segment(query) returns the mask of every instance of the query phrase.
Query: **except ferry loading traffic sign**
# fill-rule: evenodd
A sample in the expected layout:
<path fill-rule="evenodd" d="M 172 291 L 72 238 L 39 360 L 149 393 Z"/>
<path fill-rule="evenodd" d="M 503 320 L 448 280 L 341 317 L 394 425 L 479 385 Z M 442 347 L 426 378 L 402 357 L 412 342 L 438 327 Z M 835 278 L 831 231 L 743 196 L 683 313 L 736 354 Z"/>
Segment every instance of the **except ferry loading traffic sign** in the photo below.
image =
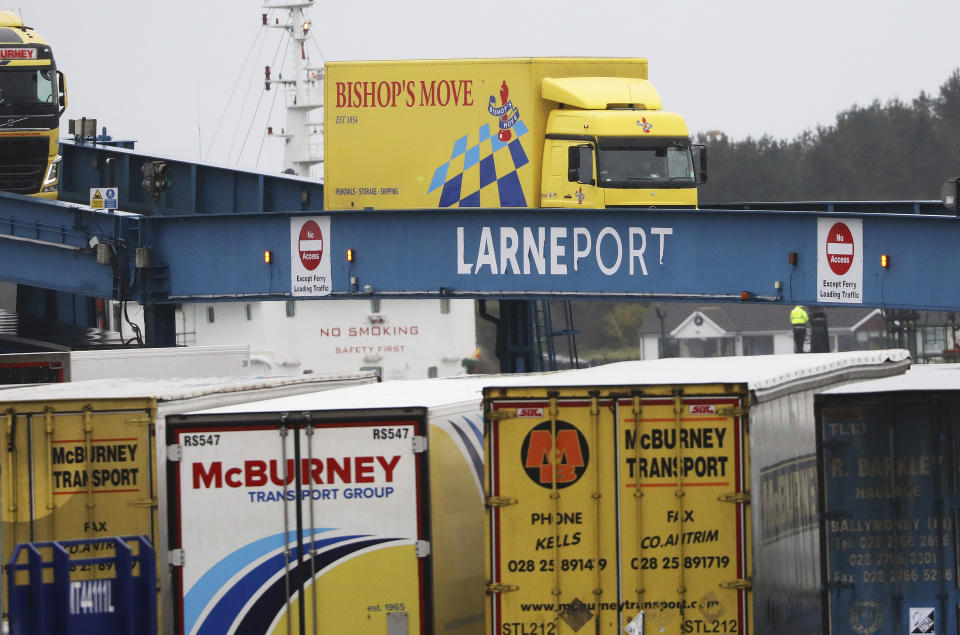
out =
<path fill-rule="evenodd" d="M 291 241 L 291 296 L 323 296 L 331 294 L 330 235 L 330 218 L 325 217 L 291 217 L 290 235 Z"/>
<path fill-rule="evenodd" d="M 824 303 L 850 303 L 859 304 L 863 302 L 863 236 L 861 219 L 846 219 L 842 221 L 828 218 L 819 218 L 817 225 L 817 301 Z"/>

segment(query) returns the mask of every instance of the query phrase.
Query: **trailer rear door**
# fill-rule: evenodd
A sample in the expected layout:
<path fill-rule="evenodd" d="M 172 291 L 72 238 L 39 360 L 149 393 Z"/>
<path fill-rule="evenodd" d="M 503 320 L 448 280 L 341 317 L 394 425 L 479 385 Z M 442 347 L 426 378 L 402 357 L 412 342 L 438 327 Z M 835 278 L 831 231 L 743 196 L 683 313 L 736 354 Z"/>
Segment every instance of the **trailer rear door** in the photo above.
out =
<path fill-rule="evenodd" d="M 64 400 L 53 402 L 10 402 L 5 406 L 0 429 L 0 446 L 3 452 L 2 496 L 4 565 L 15 543 L 141 534 L 156 539 L 156 485 L 154 481 L 153 425 L 156 406 L 151 398 L 140 399 Z"/>
<path fill-rule="evenodd" d="M 960 435 L 956 429 L 960 414 L 960 392 L 916 392 L 818 395 L 817 399 L 818 467 L 820 471 L 823 555 L 821 565 L 825 592 L 824 633 L 957 633 L 960 598 L 957 543 L 960 538 Z"/>
<path fill-rule="evenodd" d="M 488 570 L 488 632 L 497 635 L 619 633 L 643 609 L 647 633 L 749 633 L 749 531 L 747 520 L 746 426 L 741 394 L 726 387 L 693 385 L 683 390 L 660 387 L 632 391 L 622 388 L 498 389 L 484 401 L 487 414 Z"/>
<path fill-rule="evenodd" d="M 0 502 L 0 559 L 5 566 L 18 543 L 131 535 L 145 535 L 155 542 L 157 527 L 157 499 L 154 469 L 153 435 L 155 403 L 151 398 L 138 399 L 111 399 L 7 402 L 0 409 Z M 85 565 L 72 573 L 74 580 L 115 577 L 112 568 L 105 565 Z M 101 550 L 103 557 L 113 557 L 113 547 L 108 544 L 71 546 L 72 556 L 94 555 L 83 551 Z M 8 600 L 5 594 L 2 600 L 5 607 Z"/>
<path fill-rule="evenodd" d="M 352 632 L 423 633 L 429 617 L 422 601 L 429 586 L 429 526 L 426 521 L 425 419 L 422 413 L 400 417 L 332 417 L 325 412 L 289 417 L 271 413 L 254 415 L 181 416 L 168 418 L 169 433 L 181 459 L 170 467 L 176 502 L 171 534 L 178 562 L 179 633 L 348 633 Z"/>

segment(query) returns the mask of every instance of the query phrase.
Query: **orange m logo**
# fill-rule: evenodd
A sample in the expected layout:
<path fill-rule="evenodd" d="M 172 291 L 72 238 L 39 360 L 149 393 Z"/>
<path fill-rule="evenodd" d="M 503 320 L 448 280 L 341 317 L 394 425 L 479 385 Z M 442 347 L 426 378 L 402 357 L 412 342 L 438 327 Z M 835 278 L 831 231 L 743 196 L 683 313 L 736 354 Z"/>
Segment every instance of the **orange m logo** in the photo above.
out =
<path fill-rule="evenodd" d="M 552 446 L 550 429 L 533 429 L 528 436 L 529 444 L 524 462 L 524 466 L 530 474 L 532 470 L 539 470 L 539 484 L 549 486 L 553 481 L 553 470 L 556 469 L 556 483 L 561 484 L 571 484 L 579 478 L 578 468 L 584 468 L 586 464 L 581 446 L 579 432 L 575 429 L 563 429 L 557 430 L 554 460 L 550 457 Z"/>

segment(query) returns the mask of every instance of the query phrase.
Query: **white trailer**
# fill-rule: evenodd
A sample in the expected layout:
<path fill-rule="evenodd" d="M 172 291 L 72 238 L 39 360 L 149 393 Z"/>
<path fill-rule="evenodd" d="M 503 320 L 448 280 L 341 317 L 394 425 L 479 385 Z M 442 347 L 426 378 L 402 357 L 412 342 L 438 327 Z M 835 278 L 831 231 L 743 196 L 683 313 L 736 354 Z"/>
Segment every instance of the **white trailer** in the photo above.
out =
<path fill-rule="evenodd" d="M 475 376 L 438 379 L 404 380 L 250 403 L 167 418 L 167 442 L 182 458 L 169 469 L 176 505 L 169 510 L 176 530 L 171 547 L 183 556 L 172 581 L 178 612 L 173 618 L 176 632 L 283 632 L 286 627 L 326 633 L 476 633 L 483 624 L 483 446 L 482 389 L 493 382 L 511 384 L 519 378 L 507 376 Z"/>
<path fill-rule="evenodd" d="M 135 347 L 97 350 L 0 354 L 0 384 L 17 384 L 63 382 L 115 378 L 133 378 L 242 377 L 251 376 L 251 357 L 248 345 L 223 345 L 219 346 L 152 348 Z"/>

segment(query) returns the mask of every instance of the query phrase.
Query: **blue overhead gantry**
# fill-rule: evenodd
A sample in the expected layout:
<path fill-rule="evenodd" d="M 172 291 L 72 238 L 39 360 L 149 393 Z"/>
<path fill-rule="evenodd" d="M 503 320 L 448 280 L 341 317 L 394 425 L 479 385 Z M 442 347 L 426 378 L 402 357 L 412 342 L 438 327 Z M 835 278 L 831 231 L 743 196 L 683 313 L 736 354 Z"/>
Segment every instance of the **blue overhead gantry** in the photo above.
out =
<path fill-rule="evenodd" d="M 147 341 L 155 345 L 173 345 L 175 304 L 204 301 L 383 297 L 387 298 L 608 299 L 770 303 L 960 311 L 960 221 L 939 201 L 728 205 L 726 209 L 451 209 L 323 211 L 322 184 L 300 178 L 243 171 L 143 155 L 121 148 L 65 142 L 61 201 L 51 202 L 0 193 L 0 279 L 81 295 L 139 301 L 147 307 Z M 117 187 L 121 213 L 90 209 L 90 187 Z"/>

